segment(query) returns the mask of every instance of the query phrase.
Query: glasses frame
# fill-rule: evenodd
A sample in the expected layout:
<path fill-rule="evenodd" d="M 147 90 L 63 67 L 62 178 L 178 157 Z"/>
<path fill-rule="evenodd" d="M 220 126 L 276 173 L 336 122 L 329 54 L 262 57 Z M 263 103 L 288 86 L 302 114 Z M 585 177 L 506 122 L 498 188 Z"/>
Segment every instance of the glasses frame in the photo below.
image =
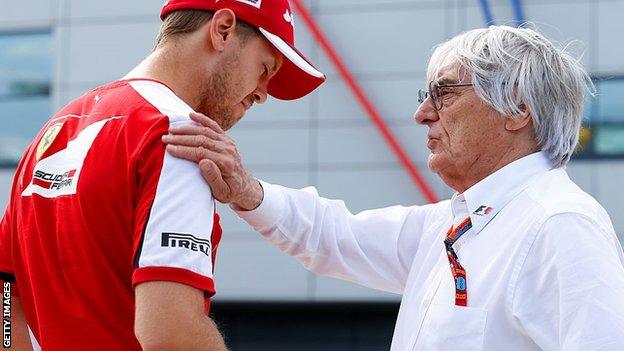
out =
<path fill-rule="evenodd" d="M 429 97 L 431 97 L 434 106 L 437 111 L 441 110 L 443 106 L 443 102 L 440 96 L 440 90 L 446 88 L 450 88 L 467 87 L 475 85 L 471 83 L 444 84 L 442 84 L 431 82 L 428 90 L 419 89 L 418 94 L 418 100 L 421 104 Z"/>

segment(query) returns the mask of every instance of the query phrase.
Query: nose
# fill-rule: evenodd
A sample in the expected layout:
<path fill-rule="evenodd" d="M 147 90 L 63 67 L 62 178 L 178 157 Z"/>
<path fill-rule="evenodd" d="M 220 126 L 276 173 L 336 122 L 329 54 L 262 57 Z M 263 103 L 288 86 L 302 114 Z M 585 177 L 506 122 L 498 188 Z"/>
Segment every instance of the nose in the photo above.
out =
<path fill-rule="evenodd" d="M 414 115 L 415 121 L 419 124 L 428 125 L 438 120 L 439 118 L 438 112 L 435 108 L 431 99 L 429 96 L 423 103 L 421 103 Z"/>
<path fill-rule="evenodd" d="M 252 94 L 253 94 L 253 98 L 255 103 L 260 104 L 266 102 L 268 93 L 267 94 L 268 88 L 268 81 L 261 81 L 258 85 L 257 87 Z"/>

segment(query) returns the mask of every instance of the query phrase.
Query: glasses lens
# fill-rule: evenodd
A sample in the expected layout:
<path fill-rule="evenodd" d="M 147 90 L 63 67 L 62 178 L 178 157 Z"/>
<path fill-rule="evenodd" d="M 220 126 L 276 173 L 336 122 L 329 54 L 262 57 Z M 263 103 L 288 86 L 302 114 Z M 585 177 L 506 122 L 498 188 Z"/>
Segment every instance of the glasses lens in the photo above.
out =
<path fill-rule="evenodd" d="M 442 103 L 439 96 L 439 92 L 437 84 L 431 82 L 429 87 L 432 100 L 433 100 L 434 106 L 439 111 L 442 107 Z"/>
<path fill-rule="evenodd" d="M 418 92 L 418 101 L 419 103 L 423 103 L 427 98 L 428 94 L 428 91 L 421 89 L 419 89 Z"/>

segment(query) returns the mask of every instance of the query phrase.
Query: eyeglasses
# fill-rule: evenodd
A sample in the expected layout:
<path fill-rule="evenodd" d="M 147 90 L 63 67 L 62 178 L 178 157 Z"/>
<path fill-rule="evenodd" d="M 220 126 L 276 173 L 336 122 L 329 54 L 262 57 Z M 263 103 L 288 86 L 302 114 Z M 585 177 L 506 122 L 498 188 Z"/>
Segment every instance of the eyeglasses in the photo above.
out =
<path fill-rule="evenodd" d="M 421 104 L 429 97 L 431 97 L 434 106 L 437 111 L 441 110 L 443 106 L 443 102 L 441 97 L 441 93 L 443 89 L 447 88 L 468 87 L 474 85 L 471 83 L 447 84 L 441 84 L 430 82 L 428 90 L 419 89 L 418 94 L 418 100 Z"/>

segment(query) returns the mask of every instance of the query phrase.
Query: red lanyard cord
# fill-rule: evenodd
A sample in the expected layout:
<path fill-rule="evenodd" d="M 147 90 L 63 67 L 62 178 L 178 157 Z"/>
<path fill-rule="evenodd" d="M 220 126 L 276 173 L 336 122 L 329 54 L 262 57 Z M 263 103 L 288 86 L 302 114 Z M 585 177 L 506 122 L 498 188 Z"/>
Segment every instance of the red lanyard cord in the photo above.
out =
<path fill-rule="evenodd" d="M 467 306 L 467 278 L 466 271 L 460 263 L 457 255 L 452 246 L 458 239 L 472 227 L 472 226 L 469 216 L 455 228 L 451 227 L 446 236 L 444 242 L 448 259 L 455 284 L 455 304 L 458 306 Z"/>

